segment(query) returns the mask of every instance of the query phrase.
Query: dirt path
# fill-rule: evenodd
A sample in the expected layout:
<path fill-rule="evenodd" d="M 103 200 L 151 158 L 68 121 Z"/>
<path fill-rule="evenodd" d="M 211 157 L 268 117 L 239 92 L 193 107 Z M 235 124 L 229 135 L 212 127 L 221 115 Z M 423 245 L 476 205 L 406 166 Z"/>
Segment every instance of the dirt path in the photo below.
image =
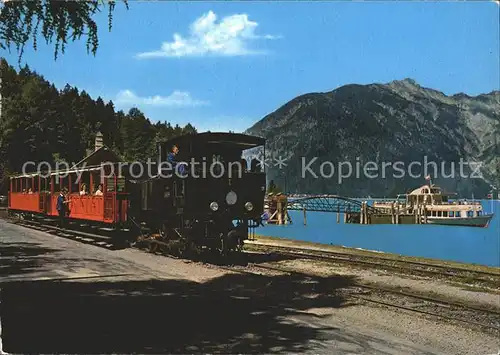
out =
<path fill-rule="evenodd" d="M 343 296 L 343 291 L 351 285 L 351 278 L 346 275 L 330 275 L 321 284 L 311 285 L 302 278 L 288 275 L 261 276 L 223 270 L 197 263 L 191 263 L 130 249 L 114 251 L 73 241 L 13 225 L 0 220 L 0 318 L 4 351 L 12 353 L 132 353 L 182 353 L 205 352 L 245 353 L 380 354 L 494 354 L 500 347 L 498 338 L 413 314 L 355 304 Z M 72 281 L 54 281 L 66 277 Z"/>

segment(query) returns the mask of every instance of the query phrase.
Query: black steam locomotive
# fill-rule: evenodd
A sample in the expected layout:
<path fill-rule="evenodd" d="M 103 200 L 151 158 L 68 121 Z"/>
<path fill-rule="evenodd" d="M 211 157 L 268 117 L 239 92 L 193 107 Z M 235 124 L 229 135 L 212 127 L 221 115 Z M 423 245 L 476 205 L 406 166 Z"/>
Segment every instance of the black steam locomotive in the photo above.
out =
<path fill-rule="evenodd" d="M 166 248 L 181 254 L 194 251 L 199 252 L 205 249 L 223 255 L 240 250 L 252 229 L 261 224 L 261 217 L 263 213 L 266 179 L 264 165 L 260 166 L 254 153 L 252 159 L 244 159 L 243 154 L 249 151 L 263 152 L 265 143 L 263 138 L 241 134 L 209 132 L 182 136 L 159 144 L 157 176 L 149 176 L 133 180 L 129 187 L 130 197 L 129 217 L 136 225 L 147 226 L 150 231 L 148 241 L 151 249 Z"/>

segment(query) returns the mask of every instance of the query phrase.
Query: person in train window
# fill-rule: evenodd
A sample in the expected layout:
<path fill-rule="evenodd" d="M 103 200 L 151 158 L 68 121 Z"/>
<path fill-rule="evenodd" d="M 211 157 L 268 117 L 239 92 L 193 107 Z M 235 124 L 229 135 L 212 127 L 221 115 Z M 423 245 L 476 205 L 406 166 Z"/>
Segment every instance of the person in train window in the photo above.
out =
<path fill-rule="evenodd" d="M 99 185 L 96 191 L 95 190 L 95 195 L 98 196 L 102 196 L 103 194 L 102 189 L 103 191 L 103 187 L 102 184 L 99 184 Z"/>
<path fill-rule="evenodd" d="M 59 195 L 57 199 L 56 210 L 58 211 L 60 228 L 64 228 L 65 224 L 66 206 L 66 204 L 70 201 L 67 201 L 64 192 L 62 188 Z"/>
<path fill-rule="evenodd" d="M 171 163 L 176 163 L 175 158 L 179 151 L 179 148 L 175 145 L 172 146 L 172 151 L 168 153 L 167 160 L 168 161 Z"/>
<path fill-rule="evenodd" d="M 87 195 L 86 186 L 85 182 L 84 184 L 81 185 L 81 187 L 80 196 Z"/>
<path fill-rule="evenodd" d="M 167 161 L 171 164 L 172 168 L 174 168 L 176 173 L 179 174 L 184 177 L 185 176 L 186 168 L 186 163 L 182 163 L 177 167 L 176 168 L 178 161 L 177 163 L 176 157 L 179 151 L 179 148 L 175 145 L 172 146 L 172 151 L 168 153 L 167 157 Z"/>
<path fill-rule="evenodd" d="M 31 188 L 28 189 L 28 194 L 33 194 L 33 192 Z"/>

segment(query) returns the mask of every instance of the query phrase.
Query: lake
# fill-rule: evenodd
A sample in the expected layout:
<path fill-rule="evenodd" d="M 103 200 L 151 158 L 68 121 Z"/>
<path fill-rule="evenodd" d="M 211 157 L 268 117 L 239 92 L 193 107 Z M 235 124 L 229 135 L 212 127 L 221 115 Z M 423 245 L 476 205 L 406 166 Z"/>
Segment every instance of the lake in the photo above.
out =
<path fill-rule="evenodd" d="M 427 225 L 368 225 L 344 224 L 342 214 L 338 225 L 336 221 L 336 213 L 307 212 L 307 226 L 303 226 L 303 211 L 288 211 L 294 224 L 281 226 L 273 225 L 267 225 L 256 230 L 256 234 L 341 246 L 398 254 L 408 256 L 422 257 L 490 266 L 500 267 L 500 201 L 482 200 L 484 213 L 496 213 L 488 228 Z"/>

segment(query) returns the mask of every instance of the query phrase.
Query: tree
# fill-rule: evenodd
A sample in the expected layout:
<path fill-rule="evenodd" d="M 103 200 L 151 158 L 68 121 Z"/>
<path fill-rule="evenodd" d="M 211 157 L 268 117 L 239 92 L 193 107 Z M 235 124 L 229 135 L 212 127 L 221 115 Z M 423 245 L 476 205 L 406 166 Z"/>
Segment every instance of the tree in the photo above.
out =
<path fill-rule="evenodd" d="M 57 90 L 54 85 L 26 66 L 18 72 L 4 60 L 0 60 L 3 84 L 0 88 L 2 97 L 2 113 L 0 117 L 0 193 L 5 193 L 10 174 L 20 173 L 25 162 L 46 162 L 52 165 L 61 160 L 71 163 L 79 161 L 87 155 L 87 150 L 93 151 L 96 133 L 100 130 L 104 137 L 104 143 L 119 155 L 128 160 L 145 160 L 156 157 L 156 142 L 174 138 L 179 135 L 196 133 L 196 128 L 189 124 L 182 128 L 178 124 L 175 128 L 166 121 L 153 124 L 140 110 L 133 108 L 126 115 L 121 111 L 116 112 L 112 102 L 105 103 L 102 98 L 94 99 L 83 90 L 67 85 L 61 90 Z"/>
<path fill-rule="evenodd" d="M 37 36 L 41 33 L 47 44 L 55 42 L 54 57 L 56 61 L 59 53 L 64 54 L 66 44 L 70 41 L 80 40 L 82 36 L 87 37 L 87 52 L 95 55 L 98 48 L 98 30 L 97 25 L 93 18 L 107 3 L 103 0 L 78 1 L 72 0 L 11 0 L 4 2 L 0 12 L 0 49 L 10 49 L 14 45 L 19 55 L 19 64 L 24 52 L 25 45 L 32 39 L 34 49 L 37 50 Z M 115 0 L 107 1 L 108 9 L 108 28 L 111 32 L 112 24 L 112 16 L 115 6 Z M 128 5 L 127 0 L 123 0 L 127 9 Z"/>

